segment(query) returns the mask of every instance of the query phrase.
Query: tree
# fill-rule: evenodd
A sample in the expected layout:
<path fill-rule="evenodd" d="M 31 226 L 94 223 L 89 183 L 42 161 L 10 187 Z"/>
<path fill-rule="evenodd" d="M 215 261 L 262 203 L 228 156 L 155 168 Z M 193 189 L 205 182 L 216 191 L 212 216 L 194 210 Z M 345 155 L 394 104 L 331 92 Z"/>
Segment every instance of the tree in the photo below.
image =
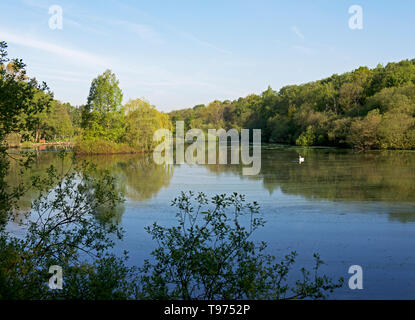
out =
<path fill-rule="evenodd" d="M 123 122 L 122 101 L 123 95 L 121 90 L 119 87 L 119 82 L 114 73 L 107 69 L 102 75 L 100 75 L 92 81 L 86 107 L 82 110 L 82 126 L 84 130 L 84 136 L 91 138 L 102 138 L 111 141 L 119 141 L 122 139 L 123 131 Z"/>
<path fill-rule="evenodd" d="M 50 105 L 49 109 L 35 115 L 36 122 L 34 136 L 32 141 L 39 142 L 39 138 L 43 138 L 47 140 L 66 139 L 72 137 L 74 133 L 72 122 L 68 111 L 67 106 L 58 101 L 53 100 Z"/>
<path fill-rule="evenodd" d="M 344 83 L 340 89 L 339 94 L 340 94 L 339 103 L 343 112 L 345 113 L 349 112 L 353 109 L 357 110 L 357 112 L 358 116 L 360 111 L 359 109 L 361 96 L 363 92 L 363 88 L 357 83 L 353 82 L 346 82 L 348 83 Z"/>
<path fill-rule="evenodd" d="M 214 101 L 208 104 L 206 108 L 200 108 L 195 110 L 199 113 L 197 114 L 203 114 L 208 123 L 214 128 L 222 128 L 224 127 L 223 116 L 223 106 L 221 102 L 217 100 Z M 200 126 L 196 127 L 197 126 L 191 126 L 194 128 L 200 128 Z"/>
<path fill-rule="evenodd" d="M 162 113 L 156 110 L 154 106 L 151 106 L 149 102 L 141 99 L 137 99 L 131 100 L 123 107 L 127 113 L 126 118 L 126 142 L 137 151 L 152 151 L 158 142 L 153 141 L 154 132 L 159 129 L 164 128 L 171 130 L 172 129 L 172 125 L 167 114 Z"/>
<path fill-rule="evenodd" d="M 302 268 L 303 279 L 290 288 L 286 282 L 288 272 L 294 263 L 295 252 L 289 253 L 281 263 L 273 264 L 272 257 L 264 253 L 265 243 L 257 245 L 248 239 L 252 233 L 265 222 L 258 216 L 258 204 L 246 204 L 243 196 L 235 194 L 231 196 L 221 195 L 212 198 L 213 208 L 204 208 L 208 203 L 206 196 L 200 194 L 195 198 L 199 205 L 195 215 L 191 204 L 192 196 L 183 195 L 172 202 L 179 208 L 179 226 L 166 229 L 155 225 L 147 230 L 165 245 L 153 253 L 157 259 L 154 267 L 147 261 L 142 270 L 141 283 L 136 268 L 127 266 L 127 253 L 120 257 L 111 252 L 116 238 L 122 239 L 122 231 L 115 222 L 116 213 L 124 198 L 114 177 L 88 164 L 79 165 L 75 162 L 66 170 L 65 152 L 60 153 L 61 167 L 50 166 L 39 175 L 33 175 L 12 187 L 8 185 L 6 178 L 10 164 L 5 137 L 11 133 L 24 131 L 36 135 L 35 130 L 43 110 L 51 110 L 51 128 L 63 133 L 67 128 L 60 123 L 52 123 L 64 114 L 68 116 L 66 106 L 54 101 L 50 109 L 52 98 L 45 86 L 38 85 L 36 81 L 25 76 L 24 64 L 16 59 L 8 68 L 3 65 L 7 60 L 6 43 L 0 42 L 0 136 L 1 140 L 0 151 L 0 299 L 126 299 L 154 297 L 190 298 L 199 293 L 188 289 L 195 283 L 204 288 L 201 297 L 250 298 L 321 298 L 342 284 L 333 284 L 330 278 L 316 274 L 323 261 L 315 254 L 316 264 L 312 274 Z M 114 130 L 113 122 L 108 126 L 107 120 L 113 120 L 118 115 L 124 116 L 122 108 L 118 106 L 117 81 L 107 75 L 93 82 L 87 111 L 84 115 L 97 131 L 98 137 L 108 139 L 114 138 L 115 134 L 102 135 L 104 129 Z M 5 231 L 3 227 L 13 217 L 10 211 L 19 209 L 18 200 L 30 190 L 38 196 L 31 204 L 24 223 L 26 227 L 24 235 L 14 236 Z M 152 107 L 137 100 L 138 108 L 129 108 L 128 117 L 148 121 L 158 127 L 171 126 L 167 115 L 158 112 Z M 47 285 L 50 265 L 60 265 L 65 271 L 63 290 L 50 290 Z M 19 169 L 18 178 L 23 178 L 26 169 L 30 167 L 30 159 L 22 155 L 23 161 L 16 160 Z M 169 293 L 167 284 L 171 282 L 179 286 Z M 199 226 L 197 217 L 199 213 L 204 216 Z M 169 266 L 177 269 L 177 273 L 169 273 Z M 114 85 L 105 86 L 106 80 Z"/>
<path fill-rule="evenodd" d="M 4 42 L 0 42 L 0 66 L 3 66 L 0 70 L 0 137 L 2 141 L 6 135 L 12 132 L 18 132 L 23 129 L 32 130 L 34 120 L 32 116 L 37 113 L 48 108 L 52 99 L 52 95 L 45 83 L 40 84 L 34 79 L 30 79 L 26 76 L 25 65 L 20 59 L 12 59 L 12 67 L 4 68 L 5 63 L 9 61 L 7 57 L 7 44 Z M 40 92 L 45 93 L 45 98 L 34 100 L 34 96 Z M 23 113 L 27 116 L 27 121 L 22 123 L 20 118 Z"/>
<path fill-rule="evenodd" d="M 126 255 L 119 257 L 110 252 L 116 238 L 122 239 L 121 229 L 112 222 L 117 207 L 124 200 L 117 188 L 115 179 L 106 171 L 100 171 L 90 164 L 77 165 L 75 162 L 69 171 L 65 171 L 61 168 L 50 167 L 45 177 L 38 176 L 32 177 L 30 185 L 41 195 L 32 202 L 31 217 L 24 222 L 27 231 L 22 238 L 0 231 L 0 299 L 128 299 L 135 296 L 135 268 L 126 267 Z M 50 277 L 49 268 L 53 265 L 61 266 L 64 272 L 63 286 L 62 290 L 50 290 L 47 284 Z M 61 153 L 62 164 L 66 154 Z"/>
<path fill-rule="evenodd" d="M 382 149 L 411 149 L 415 148 L 415 118 L 412 116 L 405 113 L 397 112 L 387 112 L 383 117 L 381 122 L 379 126 L 380 144 Z"/>
<path fill-rule="evenodd" d="M 74 129 L 72 123 L 68 108 L 68 104 L 63 104 L 59 101 L 55 101 L 52 105 L 51 120 L 52 120 L 51 131 L 50 136 L 54 139 L 64 139 L 72 137 L 74 133 Z"/>
<path fill-rule="evenodd" d="M 8 186 L 5 179 L 9 168 L 9 156 L 7 152 L 7 142 L 6 138 L 10 133 L 33 132 L 36 121 L 35 115 L 43 110 L 48 109 L 52 99 L 52 95 L 49 90 L 46 84 L 38 84 L 35 79 L 30 79 L 26 76 L 25 65 L 22 60 L 16 59 L 11 60 L 12 64 L 8 64 L 8 69 L 4 66 L 9 61 L 7 51 L 7 44 L 4 42 L 0 42 L 0 230 L 3 226 L 12 206 L 16 199 L 23 193 L 24 185 L 17 186 L 11 190 Z M 43 99 L 35 99 L 35 95 L 39 94 L 40 91 L 44 93 Z M 29 167 L 29 161 L 22 160 L 25 166 Z M 21 121 L 24 114 L 25 121 Z"/>
<path fill-rule="evenodd" d="M 146 260 L 141 278 L 141 298 L 150 299 L 284 299 L 324 298 L 326 294 L 341 286 L 343 279 L 336 283 L 326 276 L 318 276 L 318 270 L 323 262 L 317 254 L 314 255 L 315 265 L 312 272 L 301 269 L 302 279 L 297 281 L 291 287 L 286 281 L 295 261 L 296 253 L 291 251 L 281 262 L 274 263 L 275 257 L 264 253 L 266 243 L 257 244 L 249 239 L 253 232 L 264 224 L 264 220 L 259 215 L 259 207 L 257 203 L 246 203 L 244 196 L 235 193 L 231 195 L 217 195 L 209 199 L 202 193 L 183 193 L 171 203 L 177 208 L 178 225 L 168 228 L 160 226 L 156 223 L 145 229 L 159 245 L 152 253 L 154 263 Z"/>
<path fill-rule="evenodd" d="M 352 122 L 350 128 L 350 132 L 347 139 L 349 144 L 356 148 L 361 149 L 376 149 L 380 147 L 379 127 L 382 120 L 382 115 L 380 114 L 378 108 L 374 110 L 370 111 L 366 117 L 362 119 L 357 119 Z"/>

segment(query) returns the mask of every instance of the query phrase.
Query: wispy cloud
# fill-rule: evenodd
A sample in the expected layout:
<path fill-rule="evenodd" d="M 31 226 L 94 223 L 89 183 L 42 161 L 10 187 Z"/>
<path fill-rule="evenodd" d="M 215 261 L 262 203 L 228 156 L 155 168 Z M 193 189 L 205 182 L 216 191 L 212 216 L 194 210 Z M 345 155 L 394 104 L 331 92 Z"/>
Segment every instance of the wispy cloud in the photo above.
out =
<path fill-rule="evenodd" d="M 131 32 L 135 34 L 140 38 L 145 41 L 151 42 L 156 44 L 160 44 L 164 42 L 160 34 L 151 27 L 152 26 L 147 25 L 134 23 L 127 21 L 112 21 L 112 23 L 117 24 L 124 26 Z"/>
<path fill-rule="evenodd" d="M 80 50 L 64 47 L 56 44 L 41 40 L 37 40 L 27 36 L 14 34 L 4 30 L 0 30 L 0 38 L 6 42 L 48 52 L 64 58 L 73 62 L 77 64 L 82 64 L 102 66 L 108 66 L 110 61 L 94 54 Z"/>
<path fill-rule="evenodd" d="M 191 33 L 186 31 L 181 30 L 175 25 L 170 24 L 166 23 L 165 19 L 161 20 L 156 18 L 155 16 L 149 15 L 133 6 L 131 6 L 118 0 L 117 5 L 125 8 L 125 10 L 131 11 L 146 17 L 147 19 L 151 19 L 152 23 L 157 25 L 162 26 L 166 29 L 174 32 L 178 36 L 180 36 L 198 45 L 226 54 L 232 54 L 232 52 L 226 49 L 220 47 L 210 42 L 203 40 Z M 157 35 L 161 38 L 160 34 Z M 150 27 L 147 24 L 146 27 Z"/>
<path fill-rule="evenodd" d="M 111 27 L 112 26 L 117 25 L 125 27 L 126 31 L 128 31 L 138 36 L 142 40 L 158 44 L 163 43 L 163 40 L 160 34 L 156 31 L 150 25 L 140 24 L 134 23 L 129 21 L 123 20 L 110 19 L 101 17 L 94 16 L 88 13 L 88 15 L 77 12 L 72 9 L 70 14 L 65 10 L 63 19 L 64 25 L 67 24 L 90 31 L 97 33 L 105 34 L 102 30 L 98 30 L 91 27 L 86 21 L 94 20 L 99 22 Z M 26 5 L 43 10 L 47 10 L 50 6 L 31 0 L 22 0 Z M 82 23 L 76 20 L 82 20 Z M 68 19 L 68 16 L 73 17 Z M 102 29 L 102 25 L 100 26 Z"/>
<path fill-rule="evenodd" d="M 202 40 L 190 33 L 186 32 L 181 32 L 181 35 L 191 41 L 201 46 L 215 50 L 222 53 L 228 54 L 232 54 L 232 52 L 228 50 L 224 49 L 221 48 L 209 42 Z"/>
<path fill-rule="evenodd" d="M 306 38 L 304 36 L 298 27 L 296 26 L 292 26 L 291 29 L 297 36 L 303 40 Z"/>

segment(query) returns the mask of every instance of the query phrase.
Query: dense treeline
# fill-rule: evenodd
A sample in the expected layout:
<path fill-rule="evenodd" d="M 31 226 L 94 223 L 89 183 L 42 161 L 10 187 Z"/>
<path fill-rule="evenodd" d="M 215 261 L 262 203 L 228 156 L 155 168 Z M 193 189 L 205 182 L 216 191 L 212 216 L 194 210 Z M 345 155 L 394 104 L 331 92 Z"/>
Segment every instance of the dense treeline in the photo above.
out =
<path fill-rule="evenodd" d="M 37 143 L 43 141 L 55 141 L 70 140 L 77 134 L 79 134 L 79 119 L 80 115 L 79 108 L 74 107 L 67 103 L 63 103 L 53 99 L 53 95 L 47 87 L 42 88 L 31 85 L 37 81 L 28 77 L 23 65 L 20 60 L 13 60 L 6 63 L 0 64 L 0 70 L 2 73 L 2 79 L 8 79 L 2 83 L 4 94 L 0 97 L 4 108 L 11 109 L 14 104 L 26 105 L 29 112 L 20 112 L 15 115 L 15 128 L 5 138 L 10 146 L 18 146 L 22 143 Z M 22 87 L 31 88 L 31 95 L 23 101 L 22 98 L 18 101 L 10 101 L 10 91 Z"/>
<path fill-rule="evenodd" d="M 87 104 L 77 107 L 53 99 L 53 94 L 38 89 L 27 103 L 43 107 L 29 117 L 33 125 L 27 130 L 28 117 L 24 112 L 17 116 L 20 129 L 8 134 L 6 140 L 9 146 L 30 146 L 34 143 L 57 142 L 73 142 L 77 153 L 90 154 L 129 153 L 151 151 L 155 146 L 153 139 L 153 132 L 160 128 L 172 128 L 168 115 L 157 111 L 149 102 L 142 99 L 129 100 L 126 104 L 122 105 L 122 93 L 115 75 L 109 69 L 92 81 Z M 11 61 L 5 68 L 5 72 L 13 77 L 24 71 L 16 68 Z"/>
<path fill-rule="evenodd" d="M 8 135 L 7 140 L 10 146 L 26 143 L 69 141 L 76 143 L 77 153 L 92 154 L 127 153 L 151 151 L 155 146 L 152 138 L 154 131 L 160 128 L 173 129 L 172 123 L 179 120 L 185 121 L 186 130 L 191 128 L 262 129 L 262 142 L 293 144 L 304 146 L 322 145 L 364 149 L 415 149 L 415 58 L 374 68 L 361 67 L 353 71 L 339 75 L 335 74 L 328 78 L 300 85 L 290 85 L 276 91 L 269 88 L 259 95 L 255 94 L 232 101 L 213 101 L 206 106 L 202 104 L 191 108 L 173 111 L 168 114 L 162 113 L 143 99 L 131 100 L 122 105 L 123 94 L 115 74 L 108 70 L 92 81 L 87 102 L 84 106 L 76 107 L 54 100 L 51 92 L 35 91 L 29 104 L 45 106 L 30 119 L 33 130 L 17 130 Z M 12 77 L 19 77 L 22 72 L 13 61 L 1 68 Z M 22 129 L 27 120 L 27 116 L 23 113 L 17 117 Z"/>
<path fill-rule="evenodd" d="M 68 103 L 62 103 L 57 100 L 53 100 L 51 95 L 39 91 L 35 93 L 33 100 L 43 99 L 44 101 L 39 103 L 45 107 L 40 111 L 36 112 L 31 118 L 33 126 L 31 130 L 24 129 L 24 123 L 27 122 L 27 115 L 23 113 L 18 116 L 18 120 L 21 128 L 17 131 L 9 134 L 5 139 L 10 147 L 27 146 L 37 143 L 70 142 L 81 133 L 79 117 L 80 119 L 80 109 L 71 105 Z"/>
<path fill-rule="evenodd" d="M 233 101 L 214 101 L 207 105 L 198 105 L 192 108 L 170 112 L 171 121 L 184 120 L 187 128 L 199 128 L 206 129 L 210 127 L 235 128 L 255 128 L 262 129 L 262 141 L 269 142 L 295 144 L 303 146 L 323 145 L 330 146 L 351 147 L 361 149 L 415 149 L 415 59 L 388 64 L 384 67 L 380 65 L 373 69 L 361 67 L 353 71 L 339 75 L 335 74 L 328 78 L 300 85 L 291 85 L 283 87 L 277 92 L 269 88 L 260 95 L 253 94 Z"/>

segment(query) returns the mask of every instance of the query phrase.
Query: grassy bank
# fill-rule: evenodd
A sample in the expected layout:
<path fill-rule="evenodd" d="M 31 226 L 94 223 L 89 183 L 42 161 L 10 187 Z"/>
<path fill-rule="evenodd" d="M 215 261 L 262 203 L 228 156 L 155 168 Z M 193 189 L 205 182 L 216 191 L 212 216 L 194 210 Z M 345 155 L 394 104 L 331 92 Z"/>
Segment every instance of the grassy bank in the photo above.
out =
<path fill-rule="evenodd" d="M 145 152 L 133 148 L 127 144 L 123 143 L 118 143 L 106 140 L 100 139 L 93 139 L 83 140 L 79 139 L 74 146 L 74 151 L 76 154 L 87 155 L 91 155 L 114 154 L 127 154 L 138 153 Z"/>

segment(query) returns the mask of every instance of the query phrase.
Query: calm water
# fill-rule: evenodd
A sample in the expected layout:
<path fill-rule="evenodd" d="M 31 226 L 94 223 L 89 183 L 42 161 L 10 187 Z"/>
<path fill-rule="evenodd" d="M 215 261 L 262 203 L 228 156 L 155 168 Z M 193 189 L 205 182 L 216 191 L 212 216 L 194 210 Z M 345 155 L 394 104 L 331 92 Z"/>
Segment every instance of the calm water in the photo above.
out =
<path fill-rule="evenodd" d="M 248 200 L 260 202 L 262 215 L 267 222 L 264 228 L 257 231 L 255 239 L 267 241 L 269 245 L 268 251 L 278 257 L 295 249 L 299 254 L 297 268 L 304 265 L 311 268 L 313 252 L 318 252 L 327 264 L 321 270 L 333 277 L 346 277 L 345 287 L 335 292 L 331 298 L 380 299 L 384 298 L 415 299 L 415 152 L 378 152 L 358 153 L 348 150 L 326 149 L 306 149 L 272 146 L 262 148 L 262 160 L 261 173 L 254 177 L 242 176 L 242 167 L 237 165 L 182 165 L 160 166 L 153 164 L 151 156 L 99 156 L 86 158 L 101 167 L 109 168 L 118 179 L 127 197 L 124 210 L 118 219 L 126 231 L 125 240 L 117 245 L 116 251 L 129 250 L 132 264 L 141 265 L 144 258 L 148 257 L 154 244 L 143 228 L 155 221 L 163 225 L 175 224 L 175 212 L 169 202 L 182 191 L 202 191 L 210 195 L 235 191 L 245 194 Z M 349 265 L 361 265 L 364 271 L 364 290 L 350 290 L 347 285 Z M 56 161 L 56 153 L 39 153 L 35 171 L 40 171 Z M 298 164 L 299 153 L 306 158 L 304 163 Z M 30 203 L 29 194 L 25 202 Z"/>

